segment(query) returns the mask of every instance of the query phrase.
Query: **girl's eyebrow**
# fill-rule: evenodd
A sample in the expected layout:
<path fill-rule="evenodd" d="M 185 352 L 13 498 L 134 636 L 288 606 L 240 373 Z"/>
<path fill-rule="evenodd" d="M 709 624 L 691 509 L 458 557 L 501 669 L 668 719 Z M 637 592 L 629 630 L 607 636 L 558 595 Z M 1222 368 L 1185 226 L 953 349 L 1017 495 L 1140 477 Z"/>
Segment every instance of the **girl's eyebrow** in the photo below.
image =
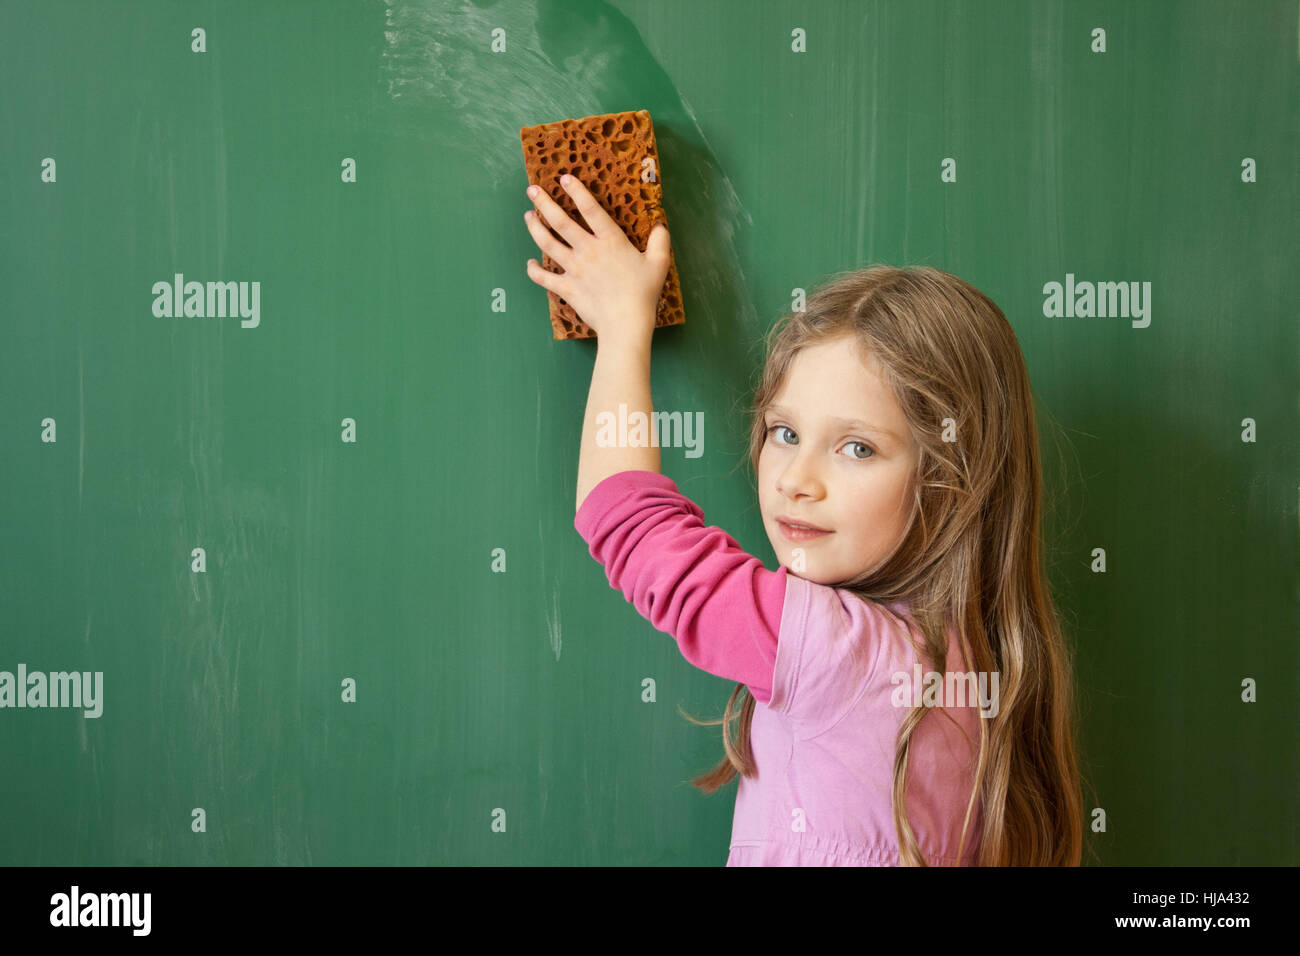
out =
<path fill-rule="evenodd" d="M 834 424 L 845 427 L 854 427 L 884 435 L 899 441 L 897 434 L 891 431 L 856 419 L 847 419 L 828 415 L 828 420 Z M 793 417 L 789 409 L 783 406 L 769 405 L 767 411 Z"/>

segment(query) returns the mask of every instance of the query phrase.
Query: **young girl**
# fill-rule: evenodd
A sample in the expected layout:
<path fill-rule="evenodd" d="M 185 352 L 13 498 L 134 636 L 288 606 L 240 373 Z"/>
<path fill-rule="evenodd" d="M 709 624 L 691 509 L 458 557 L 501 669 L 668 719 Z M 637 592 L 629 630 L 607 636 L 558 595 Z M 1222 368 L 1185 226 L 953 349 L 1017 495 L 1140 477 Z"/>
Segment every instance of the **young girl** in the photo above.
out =
<path fill-rule="evenodd" d="M 753 410 L 750 450 L 762 520 L 781 567 L 774 573 L 743 551 L 660 471 L 658 445 L 604 448 L 594 440 L 601 412 L 651 415 L 649 359 L 656 306 L 669 263 L 668 233 L 661 223 L 640 253 L 581 183 L 568 176 L 563 184 L 591 232 L 572 221 L 545 191 L 529 189 L 540 214 L 525 213 L 533 238 L 565 271 L 553 274 L 529 259 L 529 278 L 567 301 L 597 333 L 597 354 L 582 436 L 575 525 L 617 589 L 698 668 L 737 682 L 722 721 L 725 759 L 693 783 L 711 793 L 740 773 L 728 865 L 1079 865 L 1081 854 L 1081 799 L 1074 743 L 1072 666 L 1048 587 L 1040 528 L 1042 489 L 1032 395 L 1014 330 L 994 303 L 967 283 L 938 269 L 876 267 L 841 275 L 774 326 Z"/>

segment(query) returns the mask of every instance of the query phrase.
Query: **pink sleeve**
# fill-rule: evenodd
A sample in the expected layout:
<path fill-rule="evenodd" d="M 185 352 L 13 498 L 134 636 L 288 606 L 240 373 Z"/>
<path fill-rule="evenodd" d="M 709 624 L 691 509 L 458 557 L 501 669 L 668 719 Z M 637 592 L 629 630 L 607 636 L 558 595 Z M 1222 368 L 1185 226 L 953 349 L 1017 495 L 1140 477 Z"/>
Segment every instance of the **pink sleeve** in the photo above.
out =
<path fill-rule="evenodd" d="M 771 698 L 775 660 L 788 570 L 768 571 L 759 559 L 744 552 L 721 528 L 704 526 L 702 509 L 679 492 L 673 479 L 654 471 L 628 470 L 606 477 L 591 490 L 576 513 L 575 527 L 588 544 L 591 555 L 604 566 L 612 588 L 618 589 L 655 628 L 674 637 L 685 659 L 707 673 L 746 684 L 756 700 L 766 704 Z"/>

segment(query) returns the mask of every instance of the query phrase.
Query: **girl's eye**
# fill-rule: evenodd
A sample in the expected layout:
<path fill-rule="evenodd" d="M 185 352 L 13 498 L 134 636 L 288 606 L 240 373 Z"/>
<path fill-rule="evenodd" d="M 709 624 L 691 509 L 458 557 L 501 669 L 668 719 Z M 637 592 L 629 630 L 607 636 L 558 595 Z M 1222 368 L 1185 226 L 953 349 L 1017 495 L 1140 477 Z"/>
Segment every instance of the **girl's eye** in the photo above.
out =
<path fill-rule="evenodd" d="M 865 449 L 865 453 L 861 455 L 853 454 L 849 456 L 854 460 L 866 460 L 875 455 L 874 449 L 870 445 L 860 442 L 850 442 L 844 447 L 849 448 L 858 448 Z M 780 425 L 774 425 L 767 428 L 768 435 L 771 436 L 775 433 L 784 431 L 794 435 L 793 431 L 788 426 Z M 797 444 L 797 436 L 793 442 L 779 441 L 778 444 L 783 445 L 788 445 Z"/>
<path fill-rule="evenodd" d="M 767 430 L 770 437 L 773 432 L 784 431 L 789 431 L 793 434 L 792 430 L 787 427 L 789 426 L 777 425 L 772 425 Z M 778 442 L 778 444 L 788 444 L 785 442 Z M 796 443 L 797 441 L 797 435 L 796 437 Z"/>

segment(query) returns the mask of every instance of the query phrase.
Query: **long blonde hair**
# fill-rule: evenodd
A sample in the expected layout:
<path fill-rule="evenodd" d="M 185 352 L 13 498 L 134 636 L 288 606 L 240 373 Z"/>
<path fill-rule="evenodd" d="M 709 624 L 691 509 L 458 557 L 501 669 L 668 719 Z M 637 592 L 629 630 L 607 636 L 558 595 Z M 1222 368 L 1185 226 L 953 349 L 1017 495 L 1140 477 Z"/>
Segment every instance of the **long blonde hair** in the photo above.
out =
<path fill-rule="evenodd" d="M 1075 738 L 1073 664 L 1049 588 L 1041 529 L 1043 486 L 1030 381 L 1014 331 L 999 308 L 977 288 L 936 268 L 875 266 L 838 275 L 808 298 L 806 309 L 782 316 L 768 333 L 765 367 L 753 401 L 749 457 L 755 476 L 766 437 L 764 411 L 777 395 L 795 356 L 805 347 L 852 336 L 877 359 L 920 449 L 910 525 L 896 552 L 879 568 L 837 585 L 879 604 L 905 600 L 939 672 L 946 670 L 947 624 L 955 622 L 964 655 L 974 670 L 1000 674 L 1000 708 L 993 718 L 981 715 L 978 765 L 962 831 L 962 848 L 977 799 L 981 820 L 979 865 L 1080 865 L 1082 841 L 1082 808 Z M 702 725 L 721 724 L 725 757 L 711 770 L 691 782 L 711 794 L 737 775 L 757 776 L 749 736 L 756 700 L 738 683 L 720 720 L 687 719 Z M 912 708 L 899 729 L 892 783 L 893 817 L 903 865 L 926 865 L 905 812 L 906 772 L 911 735 L 931 707 Z M 738 718 L 738 736 L 733 744 L 729 727 Z"/>

